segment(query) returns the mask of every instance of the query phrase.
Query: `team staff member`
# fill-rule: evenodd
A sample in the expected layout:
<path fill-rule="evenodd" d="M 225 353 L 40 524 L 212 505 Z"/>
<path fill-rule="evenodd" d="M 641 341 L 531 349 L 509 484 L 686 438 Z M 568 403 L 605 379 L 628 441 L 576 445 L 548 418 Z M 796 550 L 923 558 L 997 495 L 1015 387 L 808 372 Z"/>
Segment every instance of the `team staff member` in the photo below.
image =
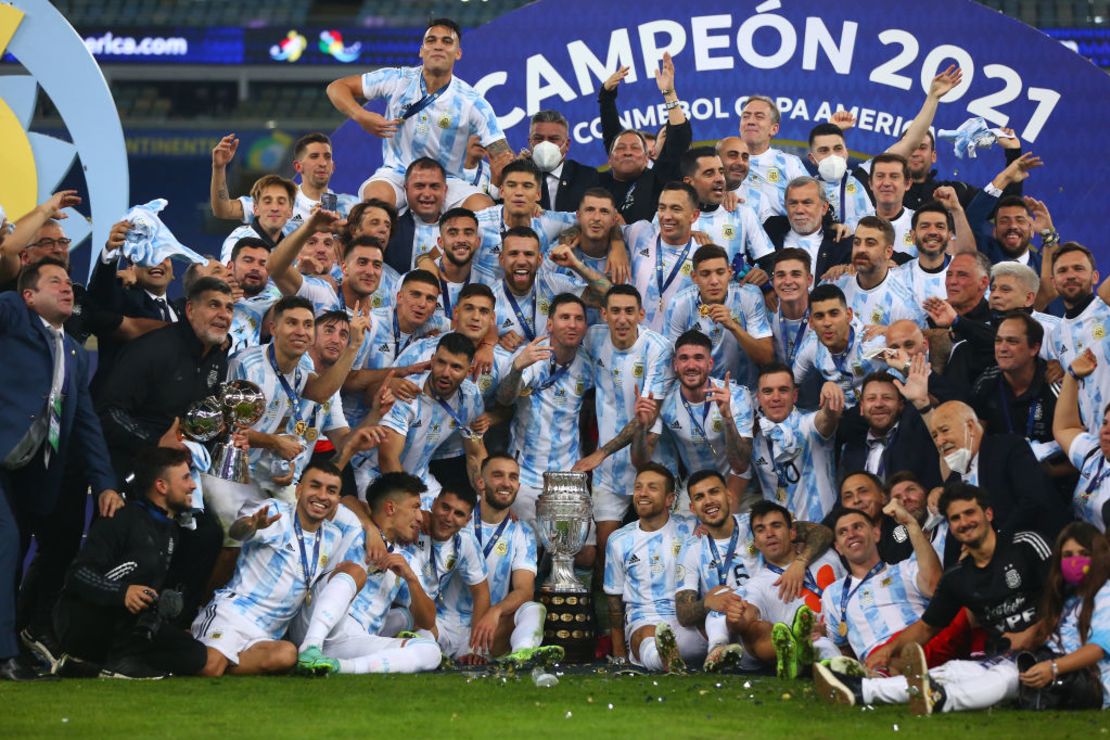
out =
<path fill-rule="evenodd" d="M 186 451 L 161 447 L 146 449 L 137 457 L 134 489 L 142 495 L 111 518 L 97 520 L 91 528 L 83 549 L 71 567 L 56 612 L 56 629 L 67 656 L 60 667 L 63 672 L 91 664 L 103 666 L 102 677 L 157 678 L 171 672 L 178 675 L 198 674 L 206 662 L 206 647 L 166 621 L 173 616 L 170 569 L 181 531 L 174 517 L 191 509 L 191 495 L 195 487 L 190 471 L 191 455 Z"/>

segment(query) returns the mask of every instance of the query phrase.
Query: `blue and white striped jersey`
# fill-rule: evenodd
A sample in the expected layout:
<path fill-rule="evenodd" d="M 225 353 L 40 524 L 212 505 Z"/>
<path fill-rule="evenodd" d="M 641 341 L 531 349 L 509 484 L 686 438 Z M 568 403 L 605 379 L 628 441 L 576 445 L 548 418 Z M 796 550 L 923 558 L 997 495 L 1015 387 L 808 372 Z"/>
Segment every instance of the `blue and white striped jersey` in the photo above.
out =
<path fill-rule="evenodd" d="M 313 200 L 306 196 L 298 184 L 293 207 L 293 219 L 289 222 L 295 224 L 294 229 L 289 229 L 286 234 L 290 233 L 302 224 L 311 214 L 314 209 L 320 204 L 320 200 Z M 356 196 L 343 193 L 335 193 L 329 189 L 327 192 L 337 196 L 337 209 L 340 216 L 346 218 L 351 208 L 361 200 Z M 249 195 L 245 195 L 238 198 L 243 208 L 243 223 L 250 223 L 253 217 L 253 198 Z"/>
<path fill-rule="evenodd" d="M 805 338 L 812 333 L 808 325 L 808 312 L 803 319 L 786 319 L 781 310 L 768 314 L 768 320 L 771 327 L 775 346 L 775 360 L 793 366 L 793 359 L 804 344 Z"/>
<path fill-rule="evenodd" d="M 1102 512 L 1103 507 L 1110 498 L 1110 463 L 1101 452 L 1098 435 L 1094 433 L 1081 433 L 1075 437 L 1068 452 L 1068 458 L 1080 474 L 1074 492 L 1072 505 L 1074 516 L 1097 527 L 1101 531 L 1105 531 L 1106 527 Z"/>
<path fill-rule="evenodd" d="M 272 343 L 245 349 L 229 361 L 228 380 L 244 379 L 258 385 L 266 398 L 266 409 L 262 416 L 251 428 L 265 434 L 286 434 L 296 437 L 302 446 L 302 451 L 291 463 L 294 468 L 294 482 L 298 481 L 313 452 L 316 440 L 326 432 L 347 427 L 338 391 L 328 402 L 321 404 L 302 398 L 301 394 L 314 369 L 313 362 L 307 353 L 302 356 L 292 373 L 286 374 L 285 378 L 296 398 L 296 409 L 292 406 L 267 355 Z M 285 476 L 285 470 L 274 468 L 285 462 L 271 450 L 252 447 L 249 454 L 252 481 L 266 487 L 275 476 Z"/>
<path fill-rule="evenodd" d="M 458 303 L 459 296 L 464 287 L 472 282 L 494 287 L 502 282 L 475 263 L 471 264 L 471 272 L 466 282 L 455 283 L 440 279 L 440 285 L 441 289 L 436 309 L 436 313 L 449 321 L 453 318 L 453 312 Z M 442 276 L 442 260 L 440 260 L 440 273 Z"/>
<path fill-rule="evenodd" d="M 1064 605 L 1057 635 L 1051 642 L 1054 649 L 1058 652 L 1066 655 L 1074 652 L 1084 645 L 1096 645 L 1101 648 L 1102 654 L 1097 664 L 1102 685 L 1103 709 L 1110 707 L 1110 584 L 1104 584 L 1095 594 L 1088 635 L 1084 638 L 1079 631 L 1079 618 L 1083 600 L 1074 595 L 1069 596 Z"/>
<path fill-rule="evenodd" d="M 713 344 L 712 355 L 714 365 L 711 372 L 712 377 L 723 380 L 726 373 L 731 373 L 732 379 L 748 387 L 754 386 L 757 368 L 750 358 L 741 348 L 735 336 L 712 319 L 701 314 L 702 301 L 697 285 L 692 285 L 677 294 L 667 305 L 664 315 L 664 333 L 672 343 L 684 332 L 690 329 L 697 329 L 708 336 Z M 756 286 L 730 283 L 724 301 L 733 319 L 746 332 L 755 339 L 771 337 L 772 333 L 762 293 Z"/>
<path fill-rule="evenodd" d="M 885 337 L 881 332 L 869 340 L 864 341 L 864 325 L 857 316 L 851 321 L 851 331 L 848 345 L 844 353 L 834 356 L 826 346 L 820 342 L 816 333 L 809 331 L 795 357 L 794 370 L 795 384 L 800 386 L 812 372 L 819 373 L 824 380 L 836 382 L 844 392 L 847 407 L 855 406 L 858 402 L 858 392 L 865 376 L 873 372 L 883 370 L 900 377 L 900 373 L 890 368 L 880 358 L 865 359 L 864 355 L 873 350 L 885 347 Z"/>
<path fill-rule="evenodd" d="M 775 425 L 765 418 L 761 419 L 753 445 L 752 464 L 766 498 L 773 499 L 788 509 L 796 521 L 820 521 L 832 510 L 838 499 L 835 477 L 834 448 L 835 435 L 825 438 L 818 431 L 815 424 L 816 412 L 804 413 L 795 407 L 783 422 Z"/>
<path fill-rule="evenodd" d="M 809 174 L 800 158 L 771 147 L 765 153 L 750 156 L 750 168 L 748 178 L 761 193 L 768 204 L 762 208 L 769 215 L 785 215 L 785 193 L 787 184 L 794 178 Z"/>
<path fill-rule="evenodd" d="M 420 578 L 425 593 L 437 603 L 437 610 L 450 580 L 454 577 L 460 578 L 466 587 L 480 584 L 487 576 L 486 563 L 472 529 L 464 528 L 447 540 L 437 541 L 428 535 L 421 535 L 413 545 L 405 546 L 418 552 L 422 568 L 418 570 L 414 569 Z"/>
<path fill-rule="evenodd" d="M 302 285 L 295 294 L 312 302 L 316 315 L 328 311 L 342 308 L 350 314 L 354 312 L 346 305 L 341 288 L 341 281 L 334 287 L 326 280 L 317 276 L 303 276 Z M 369 296 L 369 303 L 372 309 L 383 308 L 392 308 L 396 303 L 396 295 L 400 287 L 401 277 L 389 265 L 384 265 L 378 288 Z"/>
<path fill-rule="evenodd" d="M 542 487 L 543 473 L 550 470 L 570 470 L 582 455 L 578 423 L 585 391 L 594 387 L 593 359 L 580 348 L 565 369 L 552 361 L 537 362 L 523 370 L 521 392 L 515 403 L 515 412 L 511 427 L 509 451 L 518 461 L 520 468 L 521 486 Z"/>
<path fill-rule="evenodd" d="M 348 614 L 372 635 L 378 634 L 381 630 L 387 614 L 394 604 L 407 606 L 411 600 L 408 584 L 391 570 L 378 570 L 370 565 L 366 583 L 356 596 L 349 608 Z M 415 573 L 419 573 L 423 567 L 422 558 L 416 550 L 408 547 L 398 547 L 394 549 L 401 554 Z M 355 562 L 364 562 L 351 557 L 346 558 Z"/>
<path fill-rule="evenodd" d="M 327 572 L 329 563 L 339 562 L 345 540 L 342 529 L 329 521 L 322 522 L 316 532 L 303 532 L 304 550 L 308 561 L 311 584 L 306 584 L 299 544 L 294 530 L 295 504 L 269 499 L 241 512 L 241 516 L 251 515 L 260 507 L 269 507 L 268 515 L 280 514 L 280 518 L 268 527 L 260 530 L 242 545 L 234 574 L 226 586 L 215 593 L 213 601 L 256 626 L 274 640 L 280 639 L 318 578 Z M 313 563 L 317 537 L 320 538 L 319 555 Z"/>
<path fill-rule="evenodd" d="M 747 601 L 760 610 L 760 619 L 772 623 L 792 624 L 797 609 L 806 604 L 816 613 L 822 613 L 822 603 L 821 598 L 825 589 L 835 581 L 844 579 L 846 572 L 839 558 L 831 548 L 808 566 L 801 595 L 789 602 L 784 602 L 779 596 L 779 587 L 774 584 L 781 576 L 781 571 L 772 565 L 762 569 L 753 575 L 738 593 Z"/>
<path fill-rule="evenodd" d="M 706 233 L 713 243 L 726 249 L 730 265 L 736 265 L 736 255 L 742 255 L 743 265 L 752 266 L 759 260 L 775 251 L 754 210 L 742 202 L 732 211 L 726 211 L 722 205 L 711 211 L 701 211 L 692 225 L 692 230 Z M 652 219 L 652 224 L 658 229 L 658 214 Z"/>
<path fill-rule="evenodd" d="M 384 166 L 402 174 L 410 163 L 425 155 L 441 163 L 450 177 L 463 178 L 467 145 L 470 136 L 477 135 L 483 147 L 505 138 L 492 107 L 474 88 L 453 75 L 451 80 L 436 100 L 402 123 L 393 137 L 382 140 Z M 428 94 L 422 74 L 422 67 L 379 68 L 362 76 L 363 95 L 367 100 L 386 99 L 385 119 L 401 119 L 408 109 Z"/>
<path fill-rule="evenodd" d="M 235 245 L 239 240 L 246 237 L 262 238 L 251 222 L 235 228 L 225 239 L 221 245 L 220 262 L 226 265 L 231 262 L 232 253 Z M 282 231 L 282 237 L 287 236 L 297 229 L 303 220 L 296 215 L 284 224 Z"/>
<path fill-rule="evenodd" d="M 228 334 L 230 340 L 229 357 L 249 347 L 259 346 L 261 339 L 261 329 L 265 316 L 275 302 L 281 298 L 281 294 L 271 282 L 260 293 L 254 297 L 240 299 L 234 303 L 231 323 Z"/>
<path fill-rule="evenodd" d="M 1052 346 L 1052 338 L 1054 333 L 1060 325 L 1062 318 L 1051 314 L 1044 313 L 1034 310 L 1031 315 L 1042 327 L 1044 331 L 1044 336 L 1039 356 L 1047 361 L 1053 359 Z"/>
<path fill-rule="evenodd" d="M 588 328 L 583 348 L 593 361 L 593 377 L 596 390 L 596 411 L 599 439 L 602 444 L 615 437 L 633 417 L 637 390 L 644 395 L 651 391 L 656 399 L 665 397 L 674 381 L 671 344 L 661 335 L 641 325 L 635 342 L 627 350 L 619 350 L 612 344 L 608 325 L 599 325 Z M 611 455 L 593 471 L 593 486 L 618 495 L 631 495 L 635 474 L 629 450 L 625 448 Z"/>
<path fill-rule="evenodd" d="M 737 534 L 735 550 L 731 554 L 731 568 L 729 546 L 731 538 L 712 540 L 708 533 L 700 536 L 692 534 L 684 541 L 679 557 L 679 568 L 677 576 L 677 590 L 693 590 L 701 598 L 719 586 L 724 585 L 733 589 L 742 588 L 746 582 L 762 568 L 762 557 L 755 548 L 750 526 L 750 515 L 746 513 L 732 515 Z"/>
<path fill-rule="evenodd" d="M 527 523 L 507 517 L 505 527 L 496 538 L 498 525 L 482 523 L 479 537 L 472 521 L 466 529 L 475 532 L 481 553 L 490 548 L 484 557 L 490 592 L 490 605 L 495 605 L 503 601 L 512 589 L 511 579 L 513 571 L 528 571 L 534 575 L 537 570 L 537 541 L 534 531 Z M 460 573 L 456 573 L 450 579 L 441 599 L 437 604 L 439 615 L 466 624 L 470 624 L 473 613 L 473 602 L 469 587 Z"/>
<path fill-rule="evenodd" d="M 1078 385 L 1078 397 L 1080 417 L 1088 432 L 1098 436 L 1107 403 L 1110 402 L 1110 340 L 1103 338 L 1094 340 L 1087 346 L 1095 356 L 1097 364 L 1093 372 L 1084 378 Z"/>
<path fill-rule="evenodd" d="M 499 260 L 503 234 L 510 229 L 503 219 L 503 205 L 496 205 L 476 212 L 479 225 L 480 244 L 473 260 L 474 265 L 480 267 L 483 274 L 492 276 L 495 281 L 501 281 L 504 275 Z M 539 237 L 541 255 L 546 256 L 557 240 L 558 234 L 577 224 L 577 216 L 574 212 L 544 211 L 538 216 L 532 217 L 530 226 Z"/>
<path fill-rule="evenodd" d="M 550 306 L 553 298 L 562 293 L 569 293 L 580 296 L 586 290 L 582 283 L 576 282 L 554 270 L 545 262 L 537 272 L 531 290 L 527 296 L 517 296 L 510 291 L 504 281 L 500 280 L 491 287 L 495 298 L 495 317 L 498 335 L 502 336 L 510 332 L 514 332 L 528 341 L 545 334 Z"/>
<path fill-rule="evenodd" d="M 664 435 L 670 439 L 687 472 L 713 468 L 727 477 L 731 470 L 726 451 L 725 423 L 715 402 L 708 400 L 701 403 L 684 403 L 680 383 L 676 382 L 661 403 L 659 419 Z M 732 381 L 730 390 L 733 425 L 740 436 L 750 440 L 753 436 L 753 408 L 750 392 L 744 387 Z"/>
<path fill-rule="evenodd" d="M 889 220 L 894 230 L 893 248 L 895 252 L 900 252 L 916 258 L 919 254 L 913 236 L 912 221 L 914 210 L 903 207 L 898 216 L 894 219 Z"/>
<path fill-rule="evenodd" d="M 645 623 L 655 623 L 676 618 L 675 597 L 677 587 L 678 557 L 683 544 L 697 525 L 697 520 L 690 517 L 671 515 L 665 525 L 657 531 L 646 532 L 641 529 L 639 521 L 632 522 L 613 533 L 607 542 L 604 578 L 604 590 L 606 594 L 621 597 L 625 607 L 625 627 Z"/>
<path fill-rule="evenodd" d="M 738 197 L 742 203 L 748 206 L 755 214 L 759 223 L 764 223 L 769 216 L 776 215 L 771 198 L 762 191 L 756 179 L 749 175 L 732 193 Z"/>
<path fill-rule="evenodd" d="M 910 319 L 922 327 L 926 327 L 927 317 L 921 305 L 916 299 L 911 285 L 904 279 L 906 274 L 896 270 L 888 270 L 885 279 L 872 289 L 865 289 L 860 286 L 856 275 L 849 274 L 843 275 L 832 283 L 841 289 L 845 296 L 848 307 L 852 309 L 855 318 L 865 325 L 875 324 L 887 326 L 897 320 Z"/>
<path fill-rule="evenodd" d="M 1110 332 L 1110 307 L 1096 295 L 1091 302 L 1079 315 L 1072 319 L 1066 318 L 1061 319 L 1052 339 L 1053 358 L 1060 362 L 1066 369 L 1084 350 L 1105 338 Z"/>
<path fill-rule="evenodd" d="M 854 231 L 860 219 L 865 216 L 875 214 L 875 209 L 864 187 L 850 172 L 846 172 L 840 182 L 828 182 L 819 178 L 824 188 L 832 212 L 836 220 L 844 224 Z M 841 189 L 843 185 L 845 206 L 841 208 Z"/>
<path fill-rule="evenodd" d="M 679 292 L 693 285 L 691 275 L 693 270 L 692 257 L 698 246 L 692 239 L 688 244 L 677 247 L 663 243 L 658 228 L 649 222 L 641 221 L 625 227 L 623 233 L 629 250 L 633 283 L 641 295 L 645 315 L 644 324 L 655 332 L 665 333 L 664 315 L 665 305 L 674 299 Z"/>
<path fill-rule="evenodd" d="M 922 268 L 917 258 L 892 269 L 892 273 L 900 278 L 909 288 L 916 306 L 920 307 L 927 298 L 936 297 L 943 300 L 947 300 L 946 276 L 948 267 L 951 261 L 951 256 L 946 254 L 943 266 L 938 272 L 931 272 Z"/>
<path fill-rule="evenodd" d="M 822 614 L 825 620 L 828 637 L 838 646 L 850 645 L 859 660 L 864 661 L 873 649 L 886 642 L 899 632 L 920 619 L 929 600 L 917 587 L 918 564 L 914 558 L 893 565 L 885 564 L 875 575 L 861 583 L 859 578 L 847 576 L 828 587 L 822 596 Z M 846 607 L 846 618 L 842 615 L 841 606 L 846 587 L 849 594 Z M 847 637 L 841 636 L 840 625 L 843 620 L 847 625 Z"/>

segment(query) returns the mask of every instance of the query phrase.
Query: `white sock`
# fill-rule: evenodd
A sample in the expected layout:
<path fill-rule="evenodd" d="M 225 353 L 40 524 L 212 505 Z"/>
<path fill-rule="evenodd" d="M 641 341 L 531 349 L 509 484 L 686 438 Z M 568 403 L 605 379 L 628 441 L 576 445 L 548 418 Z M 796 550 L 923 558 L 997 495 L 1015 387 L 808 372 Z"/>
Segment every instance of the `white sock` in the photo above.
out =
<path fill-rule="evenodd" d="M 378 634 L 385 637 L 395 637 L 399 632 L 412 629 L 413 623 L 412 617 L 408 609 L 400 607 L 390 608 L 384 619 L 382 626 Z"/>
<path fill-rule="evenodd" d="M 348 612 L 350 605 L 359 590 L 352 576 L 340 572 L 334 574 L 320 593 L 313 608 L 311 620 L 299 650 L 303 651 L 309 647 L 321 647 L 325 639 L 336 625 Z"/>
<path fill-rule="evenodd" d="M 538 647 L 542 644 L 543 634 L 543 627 L 546 617 L 546 608 L 538 602 L 527 602 L 518 608 L 514 615 L 514 628 L 510 636 L 510 650 L 515 651 L 521 649 Z"/>
<path fill-rule="evenodd" d="M 646 670 L 662 671 L 664 668 L 657 649 L 655 636 L 644 639 L 639 646 L 640 663 Z"/>
<path fill-rule="evenodd" d="M 705 629 L 709 650 L 719 645 L 724 645 L 730 643 L 730 637 L 726 621 L 725 614 L 711 611 L 705 618 Z"/>
<path fill-rule="evenodd" d="M 375 673 L 414 673 L 433 670 L 440 665 L 441 653 L 435 641 L 422 638 L 408 640 L 400 647 L 390 648 L 368 655 L 356 658 L 339 660 L 340 673 L 360 674 Z"/>

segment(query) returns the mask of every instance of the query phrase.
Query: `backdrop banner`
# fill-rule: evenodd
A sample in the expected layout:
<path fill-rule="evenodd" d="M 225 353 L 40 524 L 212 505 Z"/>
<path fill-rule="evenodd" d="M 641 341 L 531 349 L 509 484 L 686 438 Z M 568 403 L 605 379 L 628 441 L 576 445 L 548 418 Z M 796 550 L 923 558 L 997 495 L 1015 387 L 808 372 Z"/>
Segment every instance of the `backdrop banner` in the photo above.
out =
<path fill-rule="evenodd" d="M 1046 164 L 1027 181 L 1027 193 L 1046 201 L 1063 239 L 1081 240 L 1105 259 L 1110 258 L 1092 214 L 1105 206 L 1109 167 L 1102 132 L 1110 118 L 1110 76 L 1048 35 L 969 0 L 934 0 L 928 3 L 894 3 L 878 0 L 836 4 L 815 0 L 748 2 L 701 0 L 686 9 L 661 0 L 597 2 L 593 0 L 541 0 L 464 34 L 457 74 L 483 92 L 494 108 L 514 150 L 527 145 L 528 116 L 542 109 L 559 109 L 571 123 L 571 158 L 604 164 L 596 95 L 602 81 L 621 64 L 633 69 L 619 89 L 618 107 L 626 124 L 654 131 L 666 118 L 652 74 L 664 52 L 670 52 L 676 66 L 676 88 L 691 116 L 695 141 L 712 141 L 737 132 L 738 112 L 748 94 L 773 96 L 783 114 L 778 146 L 805 146 L 809 130 L 839 108 L 855 111 L 858 124 L 847 133 L 849 147 L 862 158 L 881 152 L 908 124 L 920 106 L 929 81 L 952 62 L 963 68 L 963 81 L 942 100 L 933 128 L 953 130 L 970 117 L 981 116 L 991 125 L 1013 127 L 1025 149 L 1041 156 Z M 338 189 L 350 193 L 381 163 L 381 143 L 348 120 L 334 133 Z M 1001 169 L 1004 159 L 999 149 L 980 150 L 974 159 L 956 159 L 952 143 L 938 142 L 938 178 L 964 180 L 981 187 Z"/>

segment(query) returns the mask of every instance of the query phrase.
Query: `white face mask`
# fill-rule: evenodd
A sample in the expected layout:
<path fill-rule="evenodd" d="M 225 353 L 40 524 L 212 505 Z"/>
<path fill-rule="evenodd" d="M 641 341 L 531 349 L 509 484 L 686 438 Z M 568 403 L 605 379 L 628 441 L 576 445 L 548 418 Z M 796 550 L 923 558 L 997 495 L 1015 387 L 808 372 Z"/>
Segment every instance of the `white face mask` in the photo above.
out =
<path fill-rule="evenodd" d="M 532 150 L 532 158 L 538 169 L 545 173 L 550 172 L 557 167 L 562 159 L 562 153 L 558 146 L 550 142 L 544 141 L 536 145 Z"/>
<path fill-rule="evenodd" d="M 965 447 L 959 448 L 945 455 L 944 460 L 949 469 L 964 476 L 968 471 L 973 454 L 970 448 L 970 430 L 965 428 L 967 439 Z"/>
<path fill-rule="evenodd" d="M 830 183 L 839 182 L 847 170 L 847 160 L 839 155 L 831 155 L 820 161 L 818 165 L 818 173 L 823 180 Z"/>

